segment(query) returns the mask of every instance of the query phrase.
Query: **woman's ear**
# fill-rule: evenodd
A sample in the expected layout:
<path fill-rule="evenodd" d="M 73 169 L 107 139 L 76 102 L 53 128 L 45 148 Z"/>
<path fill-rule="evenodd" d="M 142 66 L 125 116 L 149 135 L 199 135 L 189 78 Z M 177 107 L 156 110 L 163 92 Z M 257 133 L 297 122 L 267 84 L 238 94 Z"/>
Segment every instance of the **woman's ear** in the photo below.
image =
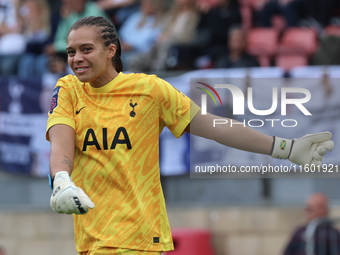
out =
<path fill-rule="evenodd" d="M 115 56 L 117 48 L 118 47 L 114 44 L 110 44 L 108 47 L 108 58 L 111 59 Z"/>

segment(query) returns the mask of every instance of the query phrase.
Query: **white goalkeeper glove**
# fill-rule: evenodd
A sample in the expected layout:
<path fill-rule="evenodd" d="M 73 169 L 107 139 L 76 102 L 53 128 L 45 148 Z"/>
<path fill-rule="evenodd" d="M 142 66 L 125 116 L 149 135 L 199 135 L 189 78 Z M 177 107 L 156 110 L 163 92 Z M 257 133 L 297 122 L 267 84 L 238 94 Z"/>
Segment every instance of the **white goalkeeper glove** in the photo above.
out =
<path fill-rule="evenodd" d="M 70 214 L 85 214 L 88 212 L 88 208 L 92 209 L 95 205 L 80 187 L 76 187 L 67 171 L 61 171 L 56 173 L 53 183 L 53 190 L 50 201 L 50 205 L 55 212 L 63 214 L 63 213 Z"/>
<path fill-rule="evenodd" d="M 298 165 L 303 166 L 307 165 L 309 166 L 313 164 L 316 166 L 320 166 L 324 155 L 325 155 L 327 150 L 330 151 L 334 148 L 334 144 L 332 140 L 331 141 L 332 135 L 329 131 L 324 132 L 313 134 L 308 134 L 298 139 L 291 140 L 278 137 L 274 137 L 274 140 L 271 155 L 273 158 L 284 159 L 288 159 L 292 162 Z"/>

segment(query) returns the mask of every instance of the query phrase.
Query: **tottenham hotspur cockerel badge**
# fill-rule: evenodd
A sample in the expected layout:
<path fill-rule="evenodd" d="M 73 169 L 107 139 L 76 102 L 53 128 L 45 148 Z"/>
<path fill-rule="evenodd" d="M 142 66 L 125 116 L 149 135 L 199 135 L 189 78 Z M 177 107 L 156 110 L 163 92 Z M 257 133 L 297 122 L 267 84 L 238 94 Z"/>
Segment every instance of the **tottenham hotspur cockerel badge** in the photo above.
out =
<path fill-rule="evenodd" d="M 134 103 L 134 105 L 132 100 L 130 100 L 130 106 L 132 107 L 132 111 L 130 112 L 130 116 L 133 117 L 135 117 L 136 113 L 134 110 L 135 106 L 137 106 L 137 103 Z"/>

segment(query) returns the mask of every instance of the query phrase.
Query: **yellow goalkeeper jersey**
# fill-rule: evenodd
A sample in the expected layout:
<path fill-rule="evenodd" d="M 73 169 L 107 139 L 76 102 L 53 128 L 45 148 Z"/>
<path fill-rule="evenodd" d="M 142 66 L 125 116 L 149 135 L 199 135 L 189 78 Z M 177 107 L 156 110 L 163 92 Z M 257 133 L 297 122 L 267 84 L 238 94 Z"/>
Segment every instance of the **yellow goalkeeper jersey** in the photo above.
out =
<path fill-rule="evenodd" d="M 165 203 L 160 182 L 159 161 L 159 134 L 166 125 L 177 138 L 182 135 L 192 117 L 199 111 L 199 107 L 192 102 L 189 98 L 165 81 L 153 75 L 119 73 L 115 79 L 101 88 L 92 88 L 89 83 L 82 83 L 74 76 L 70 75 L 60 78 L 53 92 L 51 108 L 47 125 L 47 140 L 49 128 L 57 124 L 65 124 L 71 126 L 76 132 L 76 145 L 73 171 L 71 176 L 76 186 L 82 188 L 95 204 L 95 208 L 85 215 L 74 215 L 75 235 L 76 246 L 78 252 L 88 251 L 99 247 L 116 247 L 149 251 L 166 251 L 174 249 L 166 211 Z"/>

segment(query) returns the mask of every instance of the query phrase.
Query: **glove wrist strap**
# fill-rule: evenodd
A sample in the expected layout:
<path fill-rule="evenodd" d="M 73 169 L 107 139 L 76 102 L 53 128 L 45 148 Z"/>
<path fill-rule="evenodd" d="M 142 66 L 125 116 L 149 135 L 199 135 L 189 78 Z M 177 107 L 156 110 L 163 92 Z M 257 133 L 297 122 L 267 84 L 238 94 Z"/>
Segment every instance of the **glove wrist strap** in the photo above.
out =
<path fill-rule="evenodd" d="M 48 176 L 49 178 L 49 184 L 52 190 L 53 190 L 54 186 L 54 180 L 58 178 L 59 177 L 63 178 L 63 179 L 68 181 L 72 181 L 71 177 L 70 177 L 68 172 L 66 171 L 60 171 L 56 173 L 54 177 L 51 177 L 50 173 Z"/>
<path fill-rule="evenodd" d="M 54 177 L 52 178 L 50 174 L 48 174 L 49 182 L 49 184 L 52 190 L 53 190 L 53 185 Z"/>
<path fill-rule="evenodd" d="M 274 158 L 283 159 L 287 159 L 290 155 L 291 150 L 293 141 L 291 139 L 279 138 L 281 137 L 274 136 L 274 138 L 271 155 Z"/>

